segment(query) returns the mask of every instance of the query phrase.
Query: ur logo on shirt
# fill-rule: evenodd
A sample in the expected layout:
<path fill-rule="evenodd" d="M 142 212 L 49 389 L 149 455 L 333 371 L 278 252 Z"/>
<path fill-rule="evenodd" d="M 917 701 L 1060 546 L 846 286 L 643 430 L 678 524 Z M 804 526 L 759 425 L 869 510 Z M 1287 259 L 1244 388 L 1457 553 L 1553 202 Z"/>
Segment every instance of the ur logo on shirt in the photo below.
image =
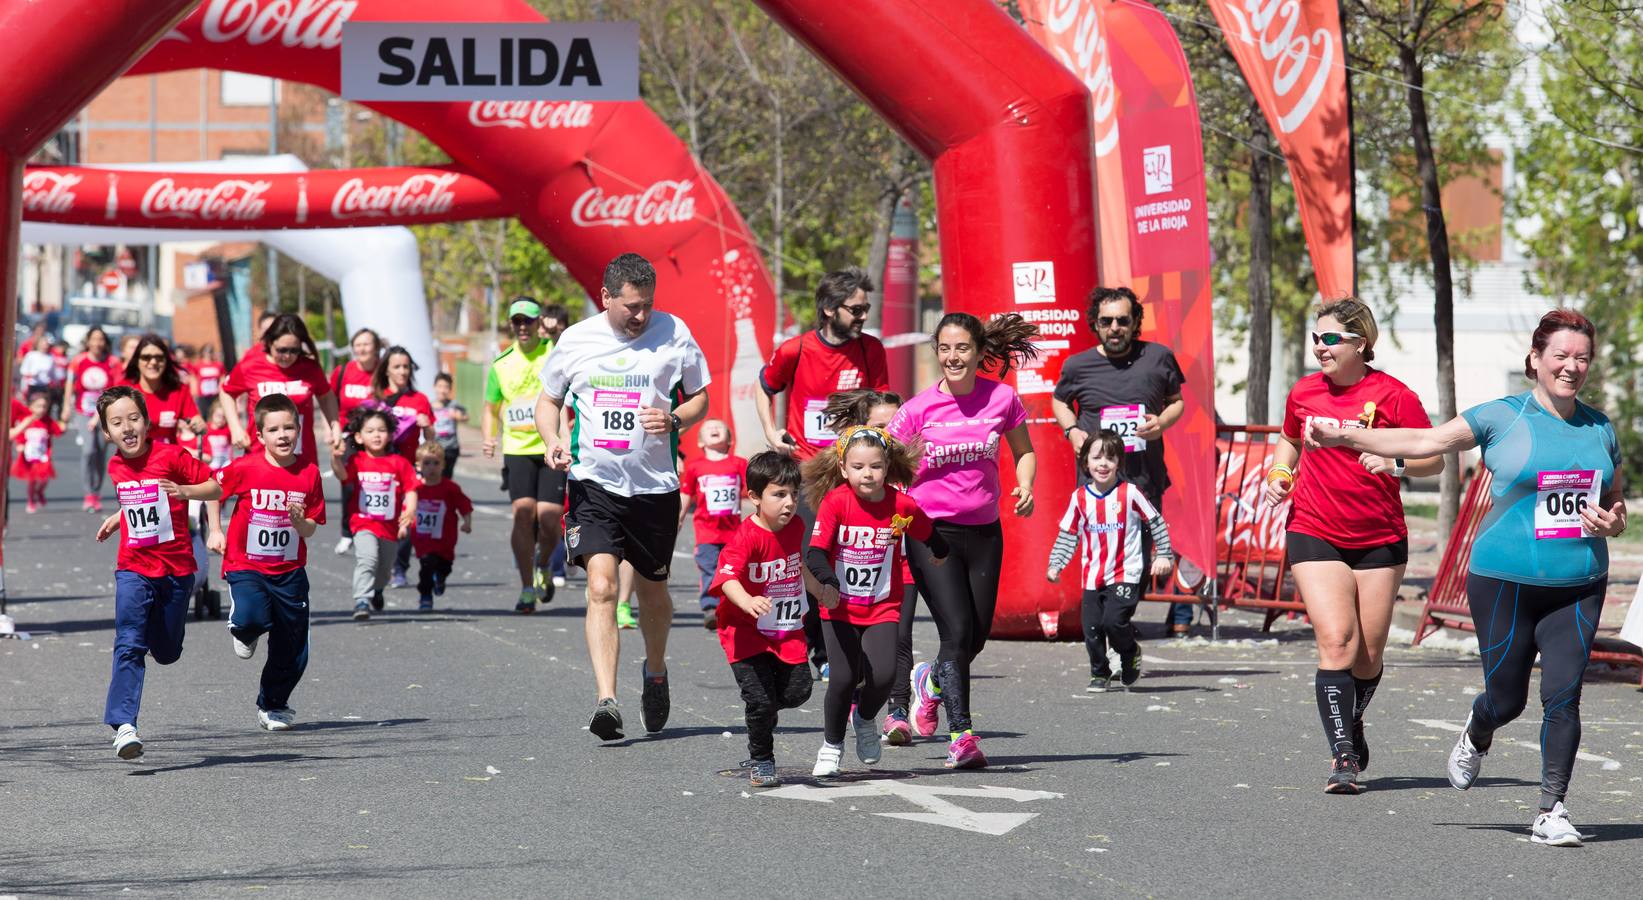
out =
<path fill-rule="evenodd" d="M 799 571 L 801 563 L 800 555 L 796 553 L 786 558 L 748 564 L 748 581 L 761 584 L 786 581 Z M 732 571 L 725 574 L 735 575 Z"/>
<path fill-rule="evenodd" d="M 1343 421 L 1333 417 L 1308 415 L 1306 418 L 1308 422 L 1315 422 L 1339 428 L 1364 428 L 1365 426 L 1361 420 L 1355 419 L 1351 419 Z"/>
<path fill-rule="evenodd" d="M 284 510 L 290 502 L 302 503 L 306 494 L 302 492 L 290 492 L 274 489 L 259 489 L 253 488 L 248 490 L 252 510 Z"/>
<path fill-rule="evenodd" d="M 345 384 L 343 387 L 343 396 L 348 399 L 353 400 L 363 400 L 369 398 L 371 391 L 371 386 L 367 384 Z"/>
<path fill-rule="evenodd" d="M 257 383 L 257 390 L 260 395 L 265 396 L 272 394 L 284 394 L 300 400 L 308 394 L 308 388 L 305 382 L 298 380 L 290 381 L 265 381 Z"/>
<path fill-rule="evenodd" d="M 837 542 L 838 546 L 863 549 L 875 549 L 889 546 L 893 538 L 893 530 L 889 528 L 879 528 L 868 526 L 855 526 L 839 525 Z"/>

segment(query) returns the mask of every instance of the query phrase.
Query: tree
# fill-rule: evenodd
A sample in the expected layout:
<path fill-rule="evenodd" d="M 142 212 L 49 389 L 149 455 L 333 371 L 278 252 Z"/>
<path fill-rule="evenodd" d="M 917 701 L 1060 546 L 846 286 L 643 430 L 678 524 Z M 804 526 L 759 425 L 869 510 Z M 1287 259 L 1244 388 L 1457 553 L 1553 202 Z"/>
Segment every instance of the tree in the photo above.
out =
<path fill-rule="evenodd" d="M 1351 0 L 1345 11 L 1349 63 L 1371 76 L 1354 79 L 1354 124 L 1357 131 L 1360 169 L 1369 168 L 1381 176 L 1376 181 L 1394 201 L 1386 220 L 1393 248 L 1399 248 L 1397 202 L 1415 199 L 1421 211 L 1433 290 L 1440 419 L 1447 421 L 1456 415 L 1453 320 L 1455 255 L 1441 202 L 1444 183 L 1461 174 L 1476 174 L 1489 158 L 1485 138 L 1489 126 L 1501 120 L 1508 72 L 1513 61 L 1510 30 L 1498 0 Z M 1440 480 L 1439 532 L 1446 538 L 1459 511 L 1459 460 L 1451 454 Z M 1397 94 L 1402 94 L 1402 115 L 1398 114 Z"/>
<path fill-rule="evenodd" d="M 1640 330 L 1638 298 L 1643 295 L 1643 229 L 1639 221 L 1643 203 L 1643 9 L 1590 0 L 1573 0 L 1546 7 L 1546 24 L 1554 38 L 1538 56 L 1541 89 L 1524 91 L 1515 101 L 1526 124 L 1527 140 L 1517 158 L 1518 190 L 1513 192 L 1512 208 L 1523 225 L 1519 235 L 1535 264 L 1525 274 L 1528 288 L 1580 306 L 1598 328 L 1600 364 L 1593 367 L 1586 400 L 1609 411 L 1620 441 L 1623 468 L 1631 485 L 1643 477 L 1643 400 L 1640 396 Z"/>

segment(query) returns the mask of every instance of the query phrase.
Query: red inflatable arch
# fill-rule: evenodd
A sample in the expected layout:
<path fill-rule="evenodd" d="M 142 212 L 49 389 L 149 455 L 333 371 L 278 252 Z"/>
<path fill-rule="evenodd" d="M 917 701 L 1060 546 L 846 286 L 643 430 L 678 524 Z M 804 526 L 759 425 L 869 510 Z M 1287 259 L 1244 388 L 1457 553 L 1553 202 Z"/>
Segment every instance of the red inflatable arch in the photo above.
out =
<path fill-rule="evenodd" d="M 1049 414 L 1049 391 L 1066 356 L 1090 343 L 1080 323 L 1082 300 L 1096 281 L 1088 99 L 1084 87 L 989 0 L 759 0 L 759 5 L 827 62 L 916 147 L 934 162 L 946 306 L 984 317 L 1015 310 L 1042 324 L 1044 359 L 1012 377 L 1027 402 L 1039 457 L 1039 514 L 1032 522 L 1007 521 L 1004 583 L 1017 587 L 1001 599 L 994 635 L 1020 638 L 1052 633 L 1057 618 L 1076 615 L 1078 595 L 1071 585 L 1049 586 L 1041 578 L 1058 506 L 1072 488 L 1071 458 Z M 450 154 L 457 166 L 441 170 L 465 195 L 448 209 L 414 214 L 450 218 L 476 210 L 511 210 L 595 294 L 604 262 L 623 251 L 641 252 L 658 265 L 660 302 L 688 320 L 714 368 L 713 409 L 734 421 L 745 440 L 758 434 L 748 400 L 774 328 L 775 296 L 740 214 L 673 133 L 642 102 L 569 104 L 364 103 L 419 130 Z M 346 20 L 530 22 L 542 17 L 517 0 L 207 0 L 129 70 L 138 74 L 202 67 L 229 69 L 338 89 L 341 23 Z M 335 207 L 317 213 L 307 186 L 361 176 L 357 173 L 310 173 L 267 195 L 282 199 L 258 211 L 317 226 Z M 207 205 L 210 186 L 177 196 L 183 176 L 149 172 L 144 195 L 163 177 L 175 203 Z M 36 191 L 30 203 L 50 215 L 95 215 L 95 208 Z M 113 206 L 119 224 L 144 224 L 141 207 L 128 194 Z M 10 226 L 15 227 L 19 185 L 14 168 L 9 187 Z M 58 58 L 53 78 L 76 73 L 76 60 Z M 375 172 L 383 191 L 400 173 Z"/>

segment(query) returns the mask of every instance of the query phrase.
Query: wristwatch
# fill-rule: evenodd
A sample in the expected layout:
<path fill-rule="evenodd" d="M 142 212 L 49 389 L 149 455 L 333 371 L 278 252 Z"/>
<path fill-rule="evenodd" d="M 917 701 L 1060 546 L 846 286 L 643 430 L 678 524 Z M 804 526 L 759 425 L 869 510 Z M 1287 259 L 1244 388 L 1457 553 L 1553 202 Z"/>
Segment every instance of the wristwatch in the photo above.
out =
<path fill-rule="evenodd" d="M 675 433 L 682 431 L 683 426 L 682 421 L 678 415 L 670 412 L 671 428 L 672 432 Z"/>
<path fill-rule="evenodd" d="M 1406 466 L 1405 458 L 1398 457 L 1394 459 L 1394 465 L 1392 471 L 1393 476 L 1399 478 L 1404 477 Z"/>

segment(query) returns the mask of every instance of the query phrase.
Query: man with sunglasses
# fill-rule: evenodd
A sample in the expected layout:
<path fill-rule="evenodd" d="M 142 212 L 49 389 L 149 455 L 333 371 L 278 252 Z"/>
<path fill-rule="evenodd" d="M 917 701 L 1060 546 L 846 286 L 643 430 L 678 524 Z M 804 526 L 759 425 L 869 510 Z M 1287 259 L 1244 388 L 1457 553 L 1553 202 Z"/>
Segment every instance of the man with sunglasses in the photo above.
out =
<path fill-rule="evenodd" d="M 1117 431 L 1124 439 L 1126 453 L 1121 470 L 1124 480 L 1134 484 L 1156 508 L 1163 509 L 1163 496 L 1170 484 L 1164 461 L 1163 433 L 1180 419 L 1185 408 L 1181 392 L 1185 377 L 1172 352 L 1162 344 L 1138 339 L 1145 311 L 1130 287 L 1097 287 L 1091 293 L 1086 322 L 1100 342 L 1093 348 L 1067 358 L 1052 397 L 1052 412 L 1077 457 L 1089 436 L 1104 428 Z M 1192 606 L 1172 603 L 1168 619 L 1171 634 L 1184 635 L 1190 631 Z M 1086 484 L 1089 475 L 1079 467 L 1077 483 Z"/>
<path fill-rule="evenodd" d="M 874 286 L 866 271 L 854 266 L 826 274 L 815 291 L 817 327 L 777 346 L 759 376 L 765 397 L 754 399 L 758 416 L 770 447 L 804 462 L 832 444 L 835 438 L 822 414 L 831 393 L 861 389 L 889 390 L 885 349 L 878 338 L 862 333 L 871 307 L 868 297 Z M 812 652 L 812 661 L 825 679 L 826 657 L 815 597 L 803 622 Z M 775 425 L 774 402 L 776 395 L 788 393 L 784 428 Z M 798 513 L 807 530 L 814 525 L 815 513 L 801 500 Z"/>
<path fill-rule="evenodd" d="M 559 542 L 566 491 L 566 473 L 547 464 L 544 455 L 546 447 L 535 424 L 536 401 L 541 392 L 539 373 L 546 358 L 556 344 L 543 338 L 541 325 L 545 310 L 534 298 L 520 296 L 509 305 L 509 323 L 515 343 L 495 359 L 486 376 L 484 412 L 481 421 L 483 455 L 490 459 L 496 454 L 500 427 L 504 482 L 510 499 L 513 523 L 511 545 L 521 586 L 514 611 L 524 614 L 534 613 L 538 602 L 551 603 L 555 586 L 546 568 Z"/>

